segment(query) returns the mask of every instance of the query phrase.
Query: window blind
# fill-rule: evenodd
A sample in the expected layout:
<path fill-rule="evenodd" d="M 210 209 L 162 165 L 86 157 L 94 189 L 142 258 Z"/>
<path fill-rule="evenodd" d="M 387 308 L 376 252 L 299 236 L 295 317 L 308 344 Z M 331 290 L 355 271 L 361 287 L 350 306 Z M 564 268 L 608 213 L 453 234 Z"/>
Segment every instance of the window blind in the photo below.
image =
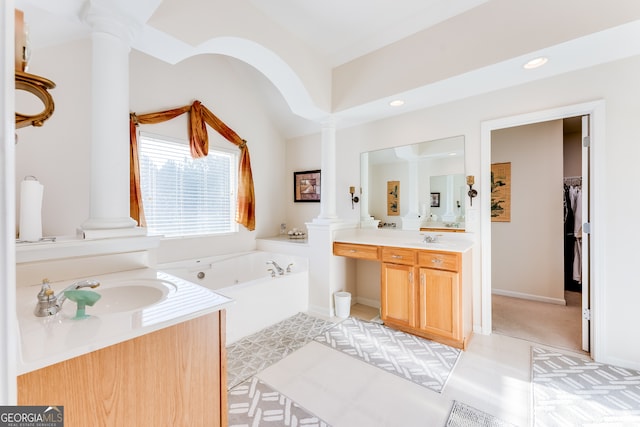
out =
<path fill-rule="evenodd" d="M 159 137 L 141 134 L 139 141 L 139 157 L 141 190 L 149 234 L 159 234 L 169 237 L 201 235 L 236 232 L 235 216 L 236 176 L 237 154 L 228 151 L 210 149 L 208 156 L 196 160 L 191 157 L 188 144 Z"/>

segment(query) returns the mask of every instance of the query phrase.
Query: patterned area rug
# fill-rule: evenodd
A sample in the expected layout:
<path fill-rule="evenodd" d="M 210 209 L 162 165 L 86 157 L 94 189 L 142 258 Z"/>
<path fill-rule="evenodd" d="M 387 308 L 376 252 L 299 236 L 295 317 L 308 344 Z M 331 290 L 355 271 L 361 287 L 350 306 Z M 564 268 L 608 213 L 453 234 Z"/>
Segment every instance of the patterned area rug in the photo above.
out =
<path fill-rule="evenodd" d="M 477 427 L 481 426 L 486 427 L 515 427 L 514 425 L 499 419 L 490 414 L 484 412 L 458 401 L 454 401 L 449 417 L 446 424 L 446 427 Z"/>
<path fill-rule="evenodd" d="M 332 327 L 334 323 L 299 313 L 291 317 L 242 339 L 227 347 L 227 388 L 230 389 L 264 369 L 280 360 L 312 340 L 326 329 Z"/>
<path fill-rule="evenodd" d="M 532 373 L 535 426 L 574 426 L 597 425 L 636 426 L 640 425 L 640 372 L 597 363 L 589 359 L 575 356 L 570 356 L 551 350 L 533 347 L 532 352 Z"/>
<path fill-rule="evenodd" d="M 229 427 L 251 426 L 255 427 L 262 426 L 292 426 L 327 427 L 327 423 L 307 411 L 285 396 L 254 377 L 238 385 L 228 393 L 229 414 L 228 415 Z"/>
<path fill-rule="evenodd" d="M 349 318 L 344 321 L 325 331 L 314 339 L 317 341 L 372 365 L 440 393 L 444 387 L 460 355 L 460 350 L 389 328 L 379 324 L 363 321 L 353 318 Z"/>

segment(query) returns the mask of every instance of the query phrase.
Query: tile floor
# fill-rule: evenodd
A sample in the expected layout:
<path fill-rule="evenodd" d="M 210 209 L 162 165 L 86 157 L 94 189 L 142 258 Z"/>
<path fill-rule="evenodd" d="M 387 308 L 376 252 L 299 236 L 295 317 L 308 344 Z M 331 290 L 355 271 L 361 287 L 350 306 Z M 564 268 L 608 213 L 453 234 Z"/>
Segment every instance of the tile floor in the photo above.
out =
<path fill-rule="evenodd" d="M 531 400 L 531 342 L 494 334 L 490 336 L 475 335 L 455 368 L 444 391 L 440 394 L 383 371 L 316 342 L 311 342 L 259 373 L 257 377 L 335 427 L 384 426 L 401 427 L 422 426 L 444 426 L 454 400 L 460 401 L 518 426 L 530 426 L 532 421 Z"/>

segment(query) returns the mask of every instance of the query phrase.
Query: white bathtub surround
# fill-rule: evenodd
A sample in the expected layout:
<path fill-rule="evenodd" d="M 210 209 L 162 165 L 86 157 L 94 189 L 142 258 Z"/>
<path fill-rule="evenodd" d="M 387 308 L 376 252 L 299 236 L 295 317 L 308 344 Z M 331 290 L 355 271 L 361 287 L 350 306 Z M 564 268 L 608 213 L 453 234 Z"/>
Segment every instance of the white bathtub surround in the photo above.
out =
<path fill-rule="evenodd" d="M 153 269 L 140 269 L 105 275 L 88 277 L 102 283 L 94 291 L 105 294 L 105 299 L 86 309 L 91 318 L 83 320 L 72 320 L 76 310 L 75 303 L 68 301 L 64 304 L 61 311 L 55 315 L 47 317 L 36 317 L 33 313 L 40 285 L 17 288 L 17 311 L 20 334 L 20 341 L 18 363 L 18 374 L 22 374 L 162 329 L 225 308 L 231 303 L 230 299 L 195 284 Z M 154 296 L 154 303 L 136 308 L 135 305 L 121 306 L 120 303 L 109 305 L 107 295 L 115 289 L 128 286 L 151 287 L 162 293 L 160 297 Z M 57 294 L 75 281 L 51 282 L 51 288 Z M 120 298 L 110 301 L 125 301 Z"/>
<path fill-rule="evenodd" d="M 308 260 L 303 257 L 259 251 L 250 252 L 161 264 L 158 269 L 180 277 L 217 292 L 234 300 L 234 304 L 227 308 L 227 334 L 226 339 L 229 344 L 298 313 L 309 311 L 309 287 Z M 266 262 L 273 260 L 285 270 L 285 274 L 272 277 L 268 269 L 273 267 Z M 286 274 L 286 269 L 290 265 L 291 272 Z"/>

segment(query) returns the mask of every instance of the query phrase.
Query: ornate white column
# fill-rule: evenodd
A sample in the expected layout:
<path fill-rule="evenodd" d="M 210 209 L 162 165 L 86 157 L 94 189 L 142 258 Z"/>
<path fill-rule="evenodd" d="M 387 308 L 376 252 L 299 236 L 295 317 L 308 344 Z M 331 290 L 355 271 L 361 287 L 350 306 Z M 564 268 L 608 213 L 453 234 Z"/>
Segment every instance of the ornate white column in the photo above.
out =
<path fill-rule="evenodd" d="M 331 117 L 322 122 L 321 139 L 321 203 L 319 216 L 313 221 L 323 223 L 336 221 L 338 218 L 336 212 L 336 126 L 335 119 Z"/>
<path fill-rule="evenodd" d="M 129 126 L 128 122 L 129 106 L 129 60 L 130 44 L 137 25 L 134 21 L 110 8 L 108 2 L 91 1 L 84 15 L 84 19 L 92 28 L 92 92 L 91 115 L 92 119 L 90 217 L 83 225 L 83 229 L 124 229 L 136 227 L 136 223 L 129 215 Z M 122 234 L 127 234 L 125 229 Z"/>
<path fill-rule="evenodd" d="M 442 217 L 442 220 L 448 222 L 455 222 L 457 216 L 454 210 L 454 201 L 455 197 L 454 184 L 454 175 L 446 175 L 446 188 L 445 199 L 444 201 L 446 210 Z"/>
<path fill-rule="evenodd" d="M 408 213 L 402 217 L 402 229 L 407 230 L 418 230 L 422 221 L 420 217 L 419 210 L 418 167 L 418 162 L 417 158 L 409 158 L 408 163 L 409 175 L 408 191 L 401 190 L 401 197 L 404 195 L 408 196 Z"/>

